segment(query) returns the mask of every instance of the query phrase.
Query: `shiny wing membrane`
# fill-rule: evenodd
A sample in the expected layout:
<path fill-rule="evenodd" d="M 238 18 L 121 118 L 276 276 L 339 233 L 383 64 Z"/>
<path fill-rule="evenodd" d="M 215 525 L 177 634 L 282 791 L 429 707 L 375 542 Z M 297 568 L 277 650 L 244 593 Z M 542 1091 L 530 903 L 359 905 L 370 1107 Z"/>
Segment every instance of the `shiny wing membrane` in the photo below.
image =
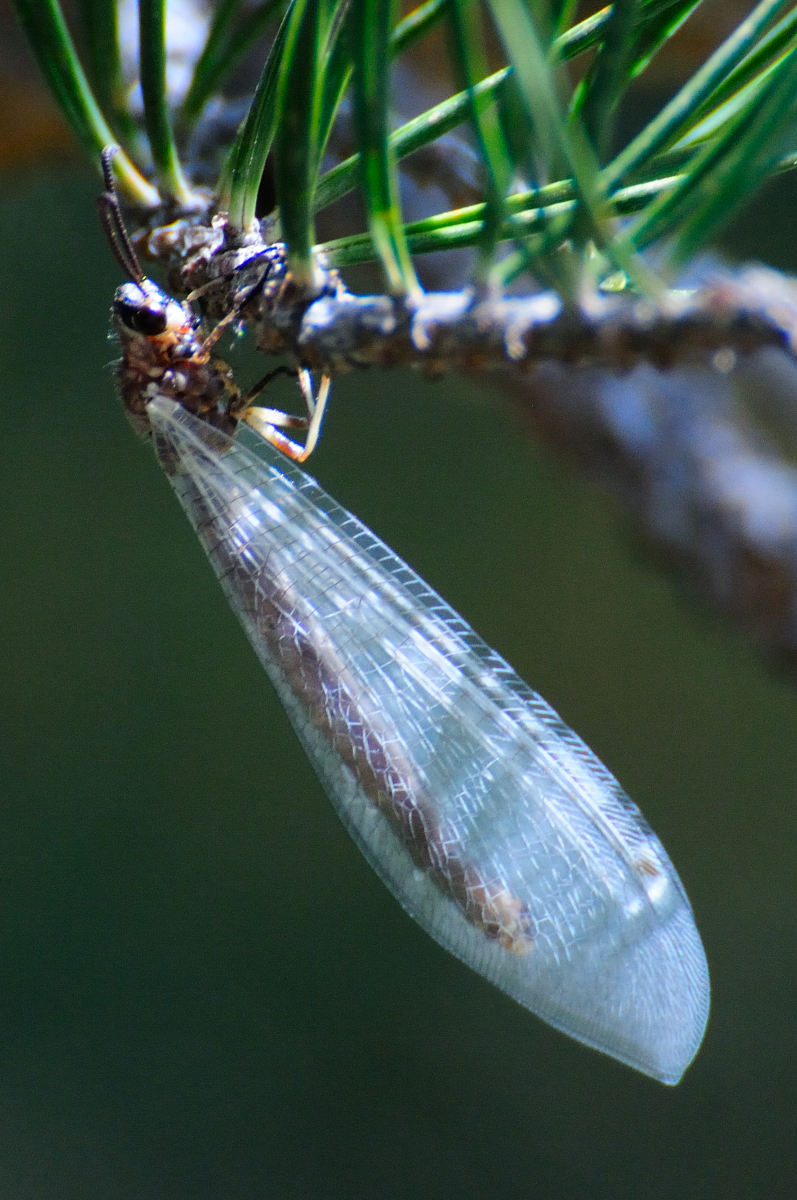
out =
<path fill-rule="evenodd" d="M 443 946 L 554 1027 L 666 1083 L 677 1083 L 699 1047 L 708 1015 L 709 985 L 704 952 L 683 887 L 661 844 L 614 778 L 546 703 L 437 595 L 365 526 L 265 442 L 257 453 L 198 420 L 170 400 L 156 396 L 148 408 L 159 457 L 337 812 L 368 860 L 409 913 Z"/>

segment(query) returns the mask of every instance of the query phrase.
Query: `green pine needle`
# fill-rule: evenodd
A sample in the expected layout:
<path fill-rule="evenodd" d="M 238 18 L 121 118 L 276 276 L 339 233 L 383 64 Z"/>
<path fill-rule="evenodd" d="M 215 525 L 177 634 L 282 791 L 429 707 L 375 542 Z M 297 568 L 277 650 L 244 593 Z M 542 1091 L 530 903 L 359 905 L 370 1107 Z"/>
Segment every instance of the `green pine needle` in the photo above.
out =
<path fill-rule="evenodd" d="M 465 245 L 477 248 L 476 282 L 498 288 L 524 265 L 572 295 L 597 246 L 607 269 L 621 268 L 642 292 L 659 287 L 638 252 L 645 247 L 667 245 L 673 261 L 697 252 L 768 176 L 797 166 L 794 76 L 797 72 L 797 3 L 793 0 L 763 0 L 637 136 L 606 162 L 616 120 L 630 87 L 701 0 L 618 0 L 575 24 L 576 0 L 428 0 L 396 23 L 390 0 L 263 0 L 251 7 L 242 0 L 220 0 L 178 114 L 166 89 L 165 0 L 140 0 L 143 125 L 130 106 L 114 0 L 79 0 L 93 90 L 86 79 L 58 0 L 15 0 L 17 13 L 48 84 L 75 134 L 95 164 L 109 142 L 122 144 L 114 164 L 123 196 L 144 211 L 165 202 L 171 213 L 195 211 L 206 200 L 195 192 L 186 152 L 209 100 L 235 94 L 238 65 L 281 16 L 245 118 L 228 150 L 216 189 L 216 205 L 236 228 L 249 229 L 256 217 L 265 173 L 272 163 L 279 226 L 295 281 L 313 287 L 316 213 L 359 186 L 366 216 L 363 232 L 324 244 L 331 261 L 342 265 L 376 258 L 383 267 L 387 290 L 400 296 L 418 291 L 412 256 Z M 480 155 L 483 178 L 482 202 L 406 224 L 400 207 L 399 162 L 460 126 Z M 449 32 L 449 63 L 440 76 L 458 81 L 462 90 L 397 127 L 391 108 L 391 64 L 442 24 Z M 354 110 L 352 153 L 335 165 L 323 161 L 336 117 L 349 100 Z M 574 87 L 561 64 L 576 59 L 586 64 Z M 616 216 L 634 213 L 633 226 L 618 227 Z M 155 188 L 135 162 L 154 173 Z M 506 60 L 496 62 L 496 35 Z"/>

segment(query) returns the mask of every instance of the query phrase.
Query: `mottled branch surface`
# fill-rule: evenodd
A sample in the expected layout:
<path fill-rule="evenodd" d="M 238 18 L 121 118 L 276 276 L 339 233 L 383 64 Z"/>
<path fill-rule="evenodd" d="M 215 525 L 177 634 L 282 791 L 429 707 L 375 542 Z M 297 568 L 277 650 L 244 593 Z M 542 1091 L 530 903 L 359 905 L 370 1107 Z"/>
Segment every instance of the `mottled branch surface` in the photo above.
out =
<path fill-rule="evenodd" d="M 282 243 L 268 241 L 268 226 L 243 235 L 229 231 L 221 217 L 209 224 L 188 219 L 154 229 L 144 240 L 149 256 L 165 267 L 171 289 L 183 296 L 200 291 L 202 310 L 210 320 L 222 319 L 237 309 L 254 330 L 258 347 L 268 353 L 288 355 L 295 365 L 333 375 L 355 368 L 406 364 L 435 374 L 447 370 L 481 371 L 499 369 L 527 373 L 546 361 L 578 368 L 599 366 L 622 371 L 644 362 L 662 368 L 690 361 L 707 362 L 722 372 L 732 369 L 736 357 L 770 345 L 792 351 L 797 344 L 797 286 L 776 272 L 757 267 L 734 273 L 716 268 L 699 287 L 665 292 L 657 302 L 628 292 L 614 293 L 585 288 L 577 303 L 567 304 L 551 290 L 524 296 L 483 295 L 468 287 L 457 291 L 428 291 L 413 299 L 351 293 L 337 272 L 326 267 L 320 254 L 313 290 L 296 288 L 287 269 Z"/>

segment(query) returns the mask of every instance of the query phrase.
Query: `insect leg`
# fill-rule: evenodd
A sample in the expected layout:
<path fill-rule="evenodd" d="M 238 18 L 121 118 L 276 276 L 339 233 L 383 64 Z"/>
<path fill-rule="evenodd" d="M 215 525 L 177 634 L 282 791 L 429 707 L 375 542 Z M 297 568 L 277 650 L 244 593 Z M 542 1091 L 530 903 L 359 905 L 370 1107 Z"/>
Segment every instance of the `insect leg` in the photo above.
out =
<path fill-rule="evenodd" d="M 263 289 L 271 274 L 274 264 L 270 257 L 259 279 L 250 287 L 245 290 L 242 296 L 238 299 L 229 313 L 222 317 L 212 331 L 208 334 L 203 343 L 203 352 L 208 359 L 213 348 L 224 331 L 239 318 L 244 307 Z M 190 293 L 189 300 L 197 298 L 210 290 L 214 280 Z M 264 249 L 263 254 L 268 253 Z"/>
<path fill-rule="evenodd" d="M 312 377 L 309 371 L 301 368 L 298 372 L 299 382 L 308 412 L 308 417 L 294 417 L 279 411 L 250 405 L 242 414 L 242 418 L 265 439 L 295 461 L 302 462 L 308 458 L 317 444 L 331 383 L 330 376 L 323 376 L 317 397 L 313 396 Z M 308 433 L 303 447 L 279 432 L 279 428 L 293 428 L 306 429 Z M 277 368 L 267 379 L 279 373 L 291 373 L 289 368 Z"/>

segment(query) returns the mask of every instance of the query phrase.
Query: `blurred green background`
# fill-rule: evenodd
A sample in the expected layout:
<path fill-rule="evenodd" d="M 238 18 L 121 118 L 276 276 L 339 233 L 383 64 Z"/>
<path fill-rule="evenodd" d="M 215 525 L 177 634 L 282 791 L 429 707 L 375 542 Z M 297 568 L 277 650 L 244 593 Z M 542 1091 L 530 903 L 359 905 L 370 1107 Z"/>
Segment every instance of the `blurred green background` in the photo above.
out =
<path fill-rule="evenodd" d="M 760 661 L 746 642 L 657 573 L 604 500 L 519 435 L 497 400 L 462 381 L 427 384 L 413 375 L 362 374 L 339 383 L 313 472 L 451 602 L 555 706 L 617 774 L 663 839 L 688 889 L 708 953 L 715 999 L 705 1046 L 680 1087 L 669 1090 L 557 1035 L 438 948 L 405 916 L 350 843 L 322 793 L 151 452 L 129 429 L 113 391 L 107 309 L 119 275 L 95 220 L 95 179 L 67 169 L 5 176 L 0 185 L 0 391 L 2 398 L 0 565 L 0 1196 L 5 1200 L 251 1200 L 265 1198 L 462 1200 L 789 1197 L 797 1191 L 797 803 L 797 685 Z M 782 242 L 786 218 L 763 206 L 744 227 Z"/>

